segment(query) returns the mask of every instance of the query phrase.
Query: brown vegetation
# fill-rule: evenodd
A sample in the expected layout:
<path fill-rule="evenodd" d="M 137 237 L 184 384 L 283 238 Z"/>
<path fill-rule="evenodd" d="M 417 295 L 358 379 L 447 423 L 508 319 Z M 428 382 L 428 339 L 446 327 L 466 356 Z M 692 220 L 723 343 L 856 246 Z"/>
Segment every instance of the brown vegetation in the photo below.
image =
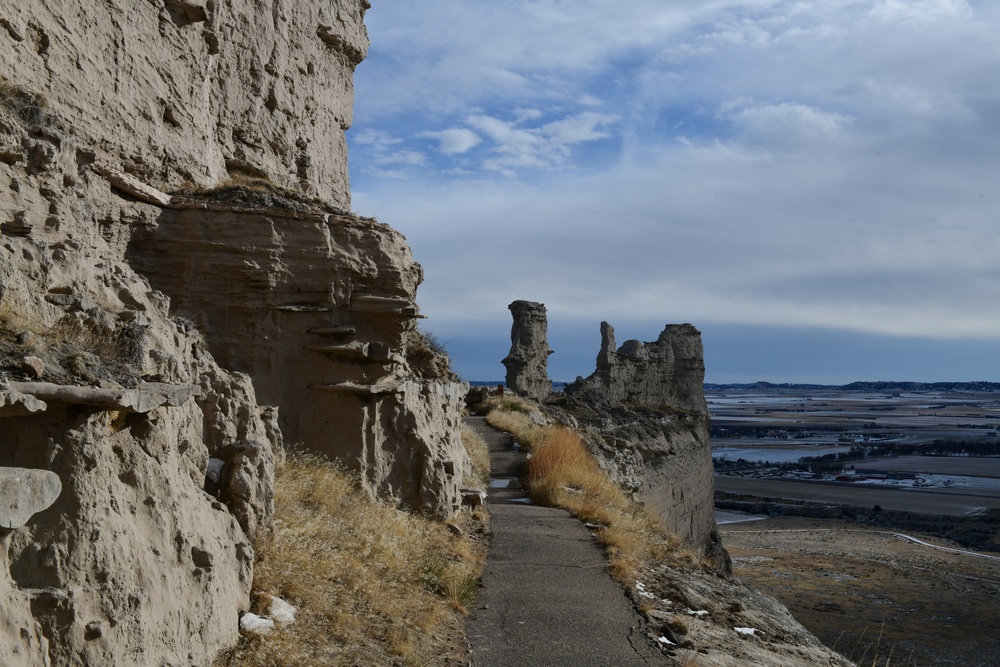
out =
<path fill-rule="evenodd" d="M 257 551 L 254 587 L 255 608 L 264 614 L 263 604 L 274 594 L 299 607 L 296 621 L 263 637 L 247 636 L 216 660 L 217 667 L 242 665 L 396 665 L 463 664 L 467 661 L 461 618 L 477 587 L 486 548 L 466 536 L 479 530 L 472 515 L 464 514 L 453 520 L 462 524 L 461 535 L 443 523 L 400 511 L 390 502 L 370 500 L 349 476 L 333 464 L 309 455 L 290 455 L 276 479 L 276 527 Z"/>
<path fill-rule="evenodd" d="M 971 667 L 991 665 L 1000 645 L 994 602 L 1000 589 L 1000 561 L 940 551 L 900 539 L 887 532 L 838 521 L 788 517 L 722 526 L 724 540 L 734 559 L 734 572 L 741 580 L 781 600 L 797 619 L 825 643 L 860 664 L 869 665 L 917 665 L 961 664 Z M 943 543 L 942 538 L 917 535 L 930 543 Z"/>
<path fill-rule="evenodd" d="M 565 508 L 582 520 L 596 526 L 596 538 L 604 546 L 613 576 L 621 583 L 630 584 L 640 569 L 665 560 L 680 562 L 684 560 L 680 541 L 666 530 L 659 520 L 630 498 L 598 465 L 577 433 L 568 427 L 541 424 L 530 416 L 538 410 L 522 399 L 507 397 L 488 401 L 487 421 L 495 427 L 511 433 L 530 453 L 525 472 L 526 486 L 533 500 L 540 504 Z"/>

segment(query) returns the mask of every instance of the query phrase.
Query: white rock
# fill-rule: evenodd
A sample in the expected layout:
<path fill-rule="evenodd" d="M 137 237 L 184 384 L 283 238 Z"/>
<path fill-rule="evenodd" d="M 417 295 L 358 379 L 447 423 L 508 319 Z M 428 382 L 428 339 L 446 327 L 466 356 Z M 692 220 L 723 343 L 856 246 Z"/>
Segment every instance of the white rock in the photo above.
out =
<path fill-rule="evenodd" d="M 268 618 L 263 617 L 248 612 L 241 617 L 239 622 L 240 630 L 248 634 L 267 635 L 272 631 L 275 625 L 274 621 Z"/>
<path fill-rule="evenodd" d="M 289 624 L 294 622 L 297 612 L 297 608 L 286 601 L 278 597 L 272 597 L 269 604 L 268 611 L 270 618 L 279 623 L 284 624 Z"/>

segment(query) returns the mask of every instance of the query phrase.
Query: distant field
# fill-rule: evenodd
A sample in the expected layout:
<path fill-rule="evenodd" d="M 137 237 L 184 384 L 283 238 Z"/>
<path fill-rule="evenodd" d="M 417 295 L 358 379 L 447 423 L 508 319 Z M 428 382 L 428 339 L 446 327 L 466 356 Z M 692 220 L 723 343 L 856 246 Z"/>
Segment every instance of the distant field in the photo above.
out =
<path fill-rule="evenodd" d="M 891 654 L 891 665 L 915 667 L 996 667 L 1000 653 L 1000 619 L 995 610 L 1000 591 L 1000 561 L 935 550 L 905 541 L 881 529 L 864 530 L 856 524 L 795 518 L 776 518 L 763 521 L 721 526 L 723 541 L 734 559 L 734 573 L 747 584 L 782 601 L 802 623 L 825 643 L 866 667 L 872 664 L 877 641 L 880 667 Z M 916 534 L 926 541 L 957 548 L 940 537 Z"/>
<path fill-rule="evenodd" d="M 967 514 L 990 508 L 1000 507 L 1000 498 L 993 494 L 981 495 L 972 491 L 914 491 L 845 484 L 829 484 L 791 481 L 776 479 L 762 479 L 716 476 L 715 485 L 717 491 L 744 495 L 867 507 L 878 505 L 885 509 L 933 514 Z"/>
<path fill-rule="evenodd" d="M 830 389 L 826 390 L 748 390 L 705 393 L 714 427 L 769 427 L 773 429 L 787 429 L 789 433 L 816 428 L 817 432 L 802 442 L 835 442 L 838 432 L 861 438 L 873 432 L 895 431 L 899 440 L 909 442 L 928 442 L 935 439 L 964 438 L 983 438 L 1000 432 L 1000 395 L 993 393 L 927 391 L 923 392 L 847 392 Z M 757 444 L 752 439 L 720 440 L 714 444 Z"/>
<path fill-rule="evenodd" d="M 858 469 L 871 469 L 891 471 L 947 475 L 959 475 L 1000 478 L 1000 458 L 937 457 L 919 456 L 904 456 L 892 458 L 871 459 L 855 464 Z"/>

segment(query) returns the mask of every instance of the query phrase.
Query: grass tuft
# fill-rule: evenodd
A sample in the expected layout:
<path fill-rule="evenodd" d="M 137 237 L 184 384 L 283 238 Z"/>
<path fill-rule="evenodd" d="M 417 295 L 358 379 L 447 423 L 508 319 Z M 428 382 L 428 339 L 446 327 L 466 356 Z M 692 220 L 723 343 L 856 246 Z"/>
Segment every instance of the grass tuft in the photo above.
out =
<path fill-rule="evenodd" d="M 612 575 L 620 583 L 629 584 L 643 568 L 668 559 L 674 561 L 682 543 L 664 527 L 661 522 L 627 495 L 600 467 L 577 433 L 568 427 L 551 425 L 541 426 L 532 416 L 531 406 L 520 398 L 491 398 L 486 419 L 491 425 L 509 432 L 531 452 L 525 474 L 528 491 L 535 502 L 545 505 L 563 507 L 582 520 L 597 525 L 597 539 L 604 546 Z M 511 399 L 516 407 L 512 411 L 506 407 Z"/>
<path fill-rule="evenodd" d="M 467 537 L 452 534 L 443 523 L 400 511 L 389 502 L 371 500 L 348 475 L 332 463 L 314 456 L 292 453 L 280 469 L 275 484 L 276 528 L 257 550 L 254 590 L 256 598 L 278 595 L 300 608 L 295 622 L 261 639 L 246 637 L 216 660 L 216 667 L 308 665 L 416 665 L 442 661 L 443 656 L 462 657 L 464 650 L 460 620 L 478 585 L 478 571 L 483 555 L 469 546 Z"/>
<path fill-rule="evenodd" d="M 44 95 L 25 89 L 1 76 L 0 77 L 0 105 L 6 107 L 15 113 L 24 124 L 33 126 L 44 125 L 46 118 L 45 108 L 46 104 L 46 99 Z"/>
<path fill-rule="evenodd" d="M 471 478 L 475 481 L 475 485 L 484 488 L 488 486 L 490 475 L 490 459 L 488 447 L 484 439 L 474 429 L 464 424 L 461 431 L 461 438 L 472 465 L 472 471 Z"/>

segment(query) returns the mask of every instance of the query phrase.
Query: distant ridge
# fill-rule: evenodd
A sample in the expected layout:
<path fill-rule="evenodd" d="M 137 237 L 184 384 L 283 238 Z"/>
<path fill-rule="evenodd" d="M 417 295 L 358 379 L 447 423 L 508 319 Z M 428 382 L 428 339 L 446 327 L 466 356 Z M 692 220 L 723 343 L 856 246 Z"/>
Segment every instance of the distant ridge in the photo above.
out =
<path fill-rule="evenodd" d="M 861 381 L 843 385 L 802 384 L 798 383 L 774 383 L 762 382 L 739 384 L 727 384 L 705 383 L 704 388 L 711 391 L 766 390 L 826 390 L 849 391 L 958 391 L 981 392 L 1000 392 L 1000 383 L 983 381 L 961 382 L 923 382 L 901 381 Z"/>

